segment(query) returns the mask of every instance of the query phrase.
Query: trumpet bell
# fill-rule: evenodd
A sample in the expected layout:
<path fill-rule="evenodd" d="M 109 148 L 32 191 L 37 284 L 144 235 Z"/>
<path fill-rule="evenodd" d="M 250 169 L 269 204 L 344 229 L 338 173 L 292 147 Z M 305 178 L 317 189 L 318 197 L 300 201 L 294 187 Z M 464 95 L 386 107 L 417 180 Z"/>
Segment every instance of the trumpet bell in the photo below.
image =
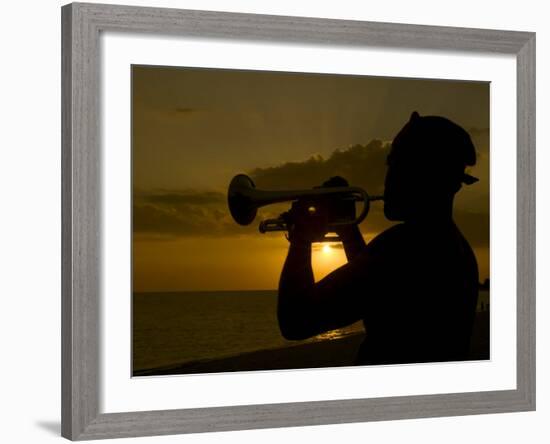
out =
<path fill-rule="evenodd" d="M 302 200 L 311 201 L 312 205 L 325 201 L 329 198 L 339 198 L 363 202 L 363 209 L 356 218 L 354 214 L 341 220 L 337 214 L 330 214 L 333 220 L 329 220 L 328 228 L 333 229 L 340 225 L 359 224 L 366 216 L 369 210 L 371 200 L 382 200 L 383 196 L 369 196 L 363 188 L 345 186 L 329 187 L 320 187 L 303 190 L 266 190 L 256 189 L 255 185 L 251 178 L 244 174 L 237 174 L 230 182 L 227 196 L 229 210 L 234 220 L 241 225 L 249 225 L 256 217 L 257 209 L 263 206 L 281 202 Z M 260 224 L 260 232 L 277 231 L 283 231 L 288 230 L 287 223 L 284 218 L 280 217 L 276 219 L 267 219 Z"/>
<path fill-rule="evenodd" d="M 255 219 L 257 212 L 257 206 L 250 198 L 251 191 L 255 189 L 255 184 L 249 176 L 242 174 L 238 174 L 231 180 L 228 190 L 228 207 L 233 218 L 239 225 L 249 225 Z"/>

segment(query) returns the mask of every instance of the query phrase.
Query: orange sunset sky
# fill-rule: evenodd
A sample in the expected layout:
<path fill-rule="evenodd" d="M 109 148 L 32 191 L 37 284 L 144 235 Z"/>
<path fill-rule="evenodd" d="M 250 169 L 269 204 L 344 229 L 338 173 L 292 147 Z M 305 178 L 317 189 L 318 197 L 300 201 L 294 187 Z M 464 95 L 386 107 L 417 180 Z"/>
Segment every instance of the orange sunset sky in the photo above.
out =
<path fill-rule="evenodd" d="M 271 189 L 310 188 L 337 174 L 372 194 L 382 194 L 387 151 L 393 138 L 415 109 L 422 115 L 440 115 L 455 121 L 469 132 L 478 152 L 478 163 L 468 171 L 481 181 L 459 191 L 455 200 L 455 220 L 475 251 L 482 281 L 489 276 L 489 85 L 484 82 L 428 80 L 187 68 L 133 66 L 132 71 L 133 240 L 133 291 L 235 290 L 276 289 L 288 245 L 283 233 L 259 234 L 257 226 L 262 217 L 275 216 L 289 207 L 285 204 L 265 207 L 251 226 L 243 227 L 233 222 L 227 208 L 226 194 L 229 181 L 237 173 L 250 174 L 258 188 Z M 313 257 L 315 275 L 318 279 L 346 261 L 339 244 L 326 246 L 315 244 Z M 383 217 L 382 204 L 373 203 L 368 217 L 360 226 L 367 241 L 390 225 Z M 418 190 L 419 200 L 431 190 Z"/>

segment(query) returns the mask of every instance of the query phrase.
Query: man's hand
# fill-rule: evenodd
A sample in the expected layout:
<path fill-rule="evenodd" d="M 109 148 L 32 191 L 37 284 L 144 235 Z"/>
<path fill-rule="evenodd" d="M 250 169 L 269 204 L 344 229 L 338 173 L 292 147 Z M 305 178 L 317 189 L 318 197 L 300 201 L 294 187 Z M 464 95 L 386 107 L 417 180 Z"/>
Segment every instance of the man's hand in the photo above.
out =
<path fill-rule="evenodd" d="M 328 232 L 329 214 L 333 218 L 339 216 L 344 219 L 355 219 L 355 201 L 334 197 L 323 201 L 307 200 L 298 200 L 293 203 L 291 209 L 282 215 L 288 227 L 288 237 L 291 242 L 297 244 L 309 244 L 322 241 Z M 336 225 L 334 230 L 345 245 L 350 244 L 351 250 L 355 251 L 364 247 L 364 242 L 357 226 L 352 224 Z M 339 176 L 335 176 L 324 182 L 320 187 L 347 187 L 348 183 L 345 179 Z"/>
<path fill-rule="evenodd" d="M 288 226 L 288 238 L 291 243 L 300 243 L 309 244 L 313 242 L 320 242 L 328 231 L 328 215 L 324 209 L 312 202 L 301 200 L 293 202 L 290 210 L 282 215 Z"/>
<path fill-rule="evenodd" d="M 346 218 L 354 219 L 356 216 L 355 202 L 350 200 L 346 200 L 336 197 L 331 202 L 331 211 L 339 215 L 346 215 Z M 335 231 L 342 241 L 356 238 L 356 236 L 359 231 L 356 225 L 348 224 L 340 225 L 335 226 Z M 333 176 L 322 184 L 321 187 L 348 187 L 349 185 L 346 179 L 340 176 Z"/>
<path fill-rule="evenodd" d="M 335 225 L 335 231 L 343 244 L 348 261 L 358 256 L 364 249 L 366 245 L 358 226 L 354 224 Z M 332 210 L 339 214 L 345 215 L 351 219 L 355 219 L 356 215 L 355 201 L 335 198 L 332 204 Z M 334 176 L 323 183 L 321 187 L 345 187 L 349 186 L 347 180 L 340 176 Z"/>

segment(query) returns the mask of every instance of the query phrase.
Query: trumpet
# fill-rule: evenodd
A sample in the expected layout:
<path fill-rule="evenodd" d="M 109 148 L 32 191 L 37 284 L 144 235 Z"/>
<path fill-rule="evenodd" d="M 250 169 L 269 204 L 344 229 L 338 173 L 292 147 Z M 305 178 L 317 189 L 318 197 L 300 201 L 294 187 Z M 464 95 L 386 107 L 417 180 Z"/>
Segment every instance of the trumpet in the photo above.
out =
<path fill-rule="evenodd" d="M 383 196 L 370 196 L 363 188 L 346 186 L 320 187 L 303 190 L 285 190 L 281 191 L 261 190 L 256 188 L 254 183 L 250 177 L 244 174 L 237 174 L 230 182 L 227 195 L 229 209 L 234 221 L 243 226 L 251 224 L 256 217 L 258 208 L 268 205 L 288 201 L 300 201 L 307 209 L 308 214 L 314 215 L 324 211 L 327 217 L 327 229 L 329 233 L 334 232 L 342 225 L 357 225 L 364 220 L 370 209 L 370 202 L 383 200 Z M 288 219 L 284 213 L 277 218 L 262 220 L 259 225 L 259 231 L 263 233 L 275 231 L 289 231 Z M 338 205 L 338 202 L 354 203 L 359 201 L 363 201 L 363 207 L 359 215 L 355 217 L 355 205 L 347 206 Z M 339 236 L 325 236 L 320 242 L 339 241 Z M 342 208 L 352 208 L 353 211 L 341 211 Z"/>

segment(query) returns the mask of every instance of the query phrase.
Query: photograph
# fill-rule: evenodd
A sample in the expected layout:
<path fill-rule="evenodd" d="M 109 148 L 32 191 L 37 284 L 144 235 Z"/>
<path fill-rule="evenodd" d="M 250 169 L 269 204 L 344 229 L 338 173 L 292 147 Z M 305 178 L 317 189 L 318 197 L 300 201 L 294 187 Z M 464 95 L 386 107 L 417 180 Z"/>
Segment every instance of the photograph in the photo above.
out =
<path fill-rule="evenodd" d="M 490 360 L 490 179 L 490 82 L 293 72 L 283 72 L 168 66 L 133 65 L 131 69 L 132 183 L 132 377 L 228 372 Z"/>

